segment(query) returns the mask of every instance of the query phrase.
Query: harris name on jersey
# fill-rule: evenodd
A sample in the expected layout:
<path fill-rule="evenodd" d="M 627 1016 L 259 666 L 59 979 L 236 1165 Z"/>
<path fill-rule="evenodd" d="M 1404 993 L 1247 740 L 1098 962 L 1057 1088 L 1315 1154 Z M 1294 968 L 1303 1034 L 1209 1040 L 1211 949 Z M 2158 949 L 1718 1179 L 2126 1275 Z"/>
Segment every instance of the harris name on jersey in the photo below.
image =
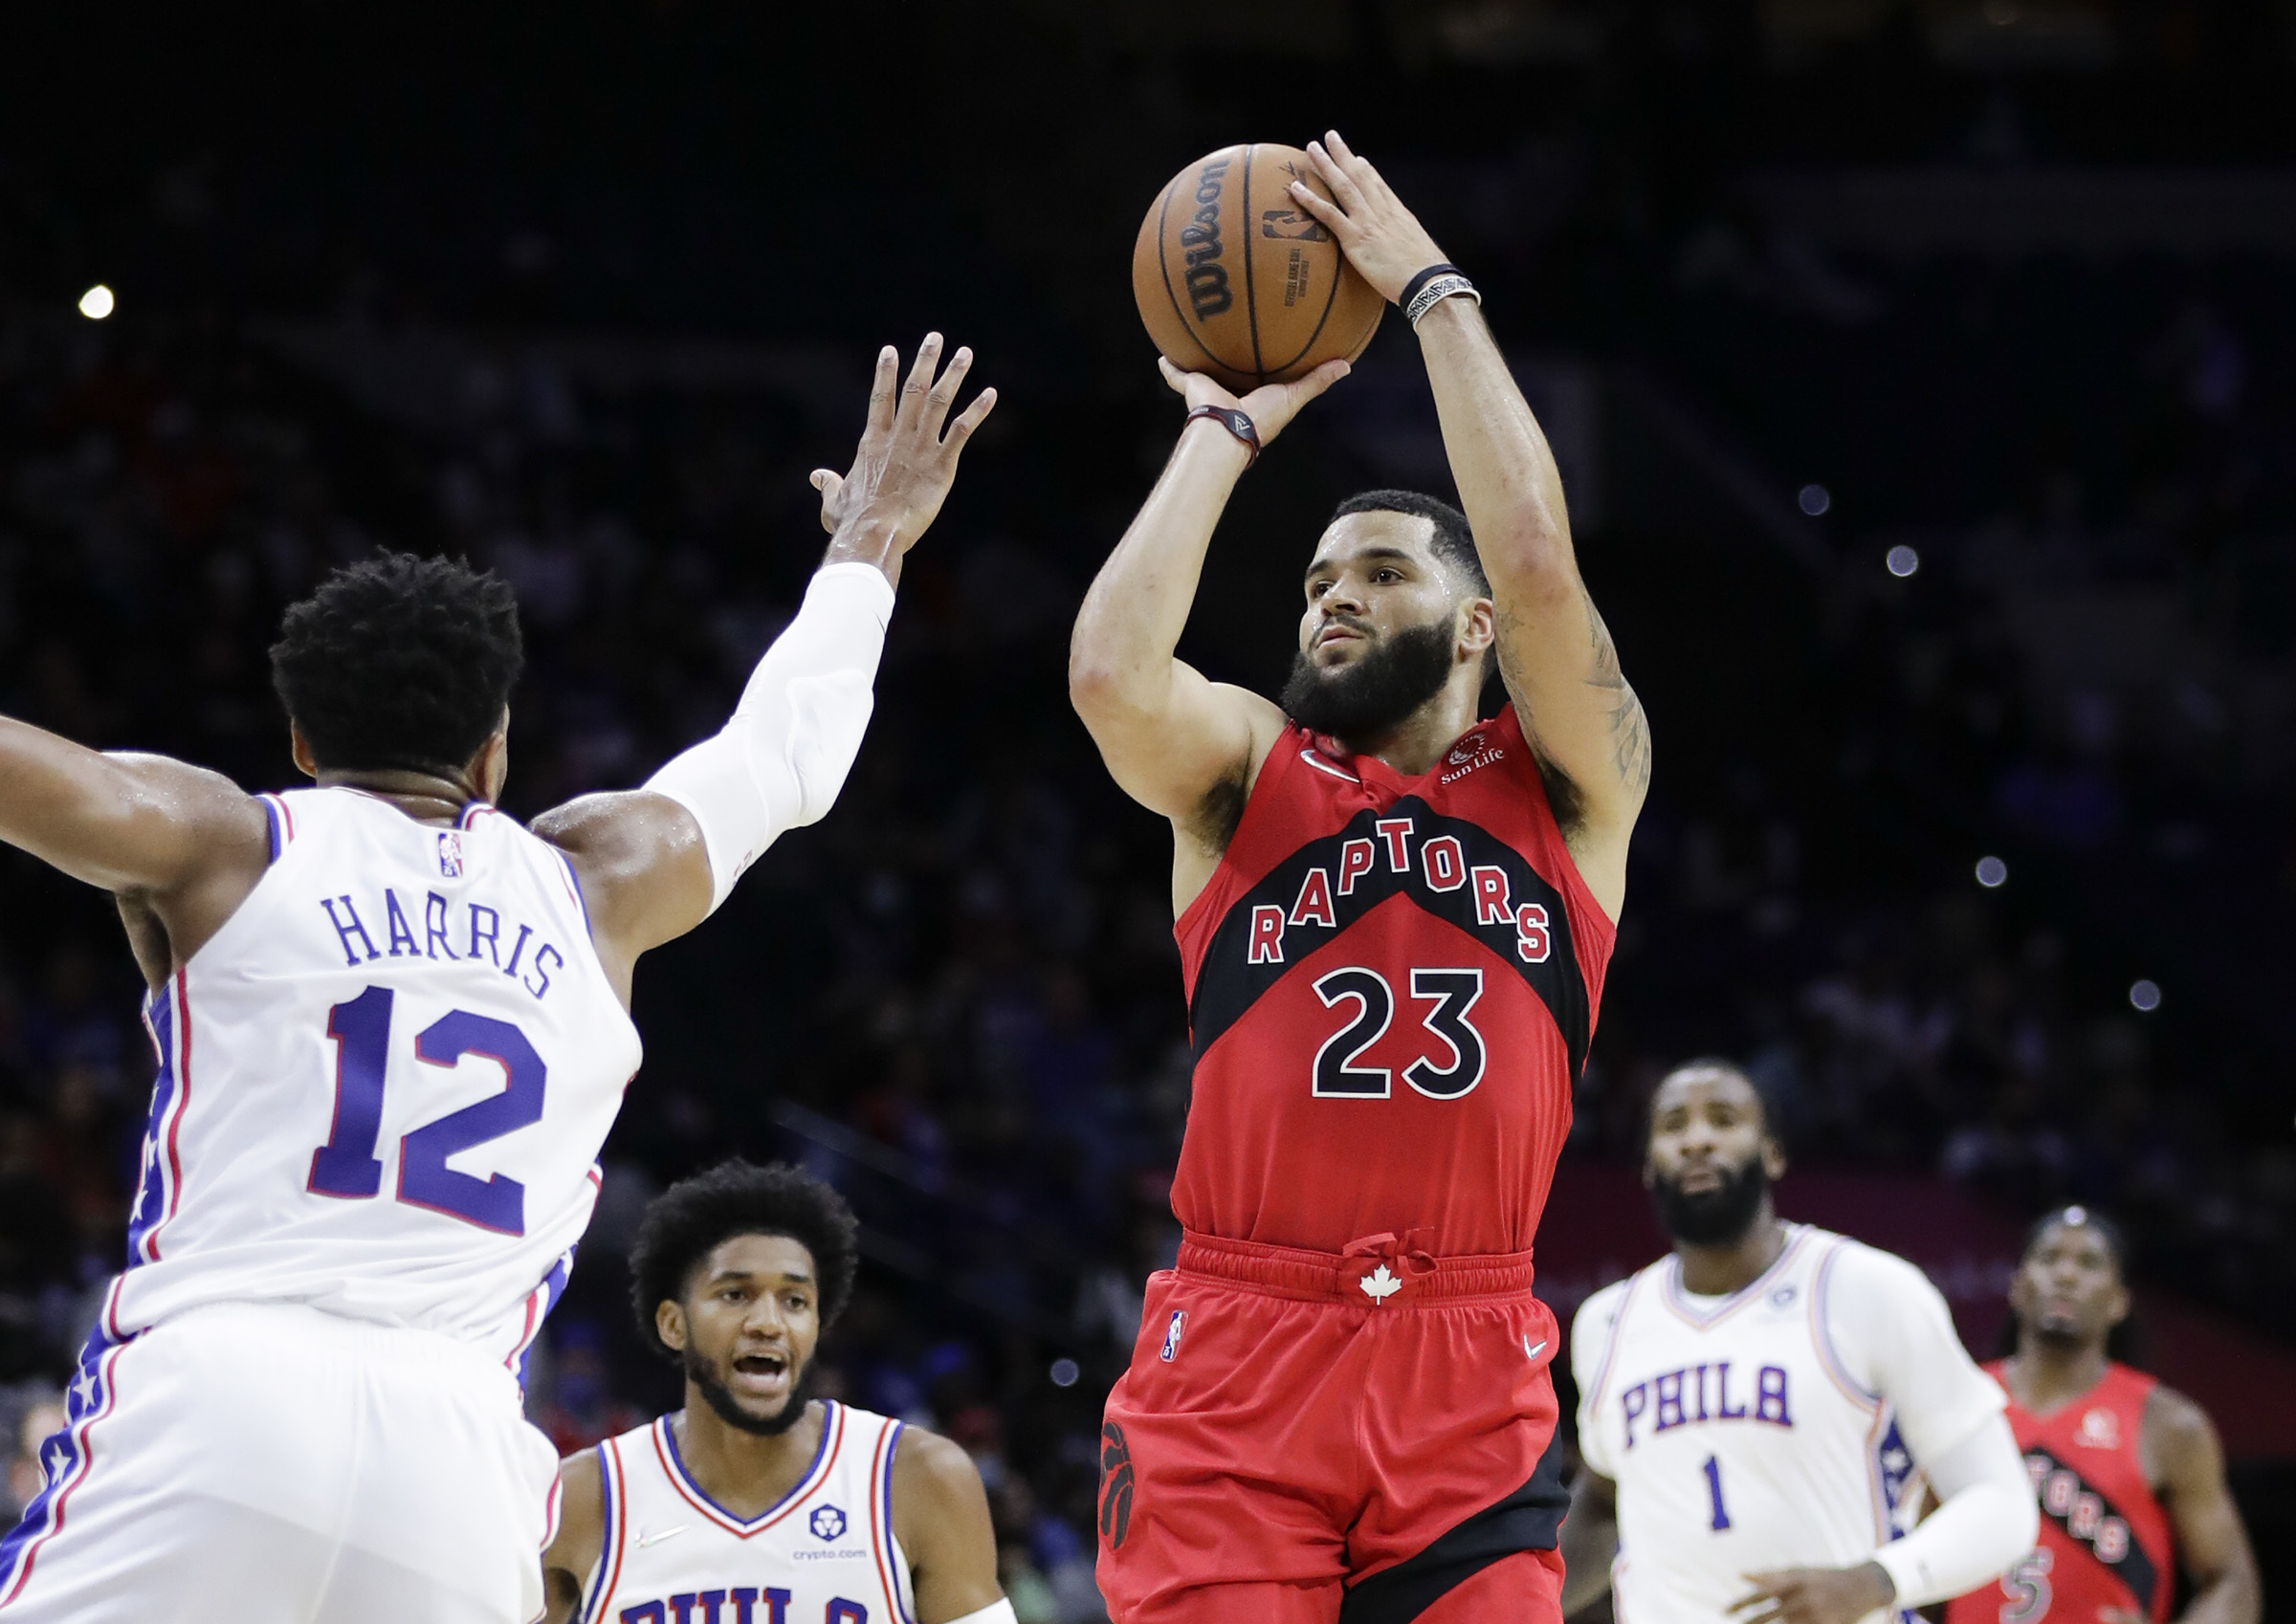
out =
<path fill-rule="evenodd" d="M 340 942 L 347 967 L 357 968 L 379 959 L 419 957 L 438 961 L 462 962 L 508 976 L 539 1001 L 550 992 L 552 970 L 564 968 L 565 955 L 538 929 L 506 908 L 465 897 L 451 898 L 428 889 L 417 899 L 403 900 L 394 887 L 385 886 L 364 890 L 347 889 L 316 901 Z M 446 843 L 457 831 L 440 831 L 442 870 L 452 861 L 458 878 L 461 863 L 458 842 L 451 850 Z"/>

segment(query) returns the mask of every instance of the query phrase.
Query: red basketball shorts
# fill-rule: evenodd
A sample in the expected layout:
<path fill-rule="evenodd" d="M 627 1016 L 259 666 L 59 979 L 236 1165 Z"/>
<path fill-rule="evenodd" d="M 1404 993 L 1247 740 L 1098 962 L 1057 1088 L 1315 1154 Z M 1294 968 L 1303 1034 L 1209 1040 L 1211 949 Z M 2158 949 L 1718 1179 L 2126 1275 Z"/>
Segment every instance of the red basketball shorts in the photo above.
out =
<path fill-rule="evenodd" d="M 1557 1410 L 1548 1370 L 1560 1342 L 1554 1315 L 1533 1296 L 1530 1254 L 1430 1259 L 1391 1235 L 1365 1239 L 1339 1256 L 1188 1235 L 1174 1269 L 1152 1276 L 1133 1362 L 1109 1397 L 1102 1441 L 1097 1579 L 1116 1624 L 1404 1624 L 1407 1620 L 1557 1621 L 1562 1565 L 1554 1547 L 1567 1498 L 1551 1453 Z"/>

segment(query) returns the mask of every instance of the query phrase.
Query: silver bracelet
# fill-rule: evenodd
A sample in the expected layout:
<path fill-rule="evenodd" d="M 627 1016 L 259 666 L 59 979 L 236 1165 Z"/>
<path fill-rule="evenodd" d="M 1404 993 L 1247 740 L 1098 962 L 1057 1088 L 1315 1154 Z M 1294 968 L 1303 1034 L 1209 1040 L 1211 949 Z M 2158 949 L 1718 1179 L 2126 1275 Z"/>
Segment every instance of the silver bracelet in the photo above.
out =
<path fill-rule="evenodd" d="M 1414 329 L 1426 313 L 1442 300 L 1452 296 L 1463 295 L 1473 299 L 1479 307 L 1481 301 L 1480 295 L 1467 276 L 1454 273 L 1432 277 L 1414 295 L 1404 312 L 1407 320 Z"/>

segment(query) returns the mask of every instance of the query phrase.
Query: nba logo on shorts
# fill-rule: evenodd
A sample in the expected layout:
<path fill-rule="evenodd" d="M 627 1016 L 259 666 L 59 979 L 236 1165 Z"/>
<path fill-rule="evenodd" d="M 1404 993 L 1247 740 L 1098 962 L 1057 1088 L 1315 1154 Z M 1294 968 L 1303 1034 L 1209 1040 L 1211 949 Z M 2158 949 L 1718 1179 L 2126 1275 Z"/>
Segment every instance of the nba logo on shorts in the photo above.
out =
<path fill-rule="evenodd" d="M 440 872 L 446 878 L 461 877 L 463 870 L 463 861 L 460 832 L 455 830 L 445 830 L 438 833 L 437 840 L 438 845 L 437 854 Z"/>
<path fill-rule="evenodd" d="M 1185 1310 L 1173 1310 L 1161 1347 L 1159 1358 L 1166 1363 L 1174 1359 L 1183 1332 L 1186 1317 Z"/>

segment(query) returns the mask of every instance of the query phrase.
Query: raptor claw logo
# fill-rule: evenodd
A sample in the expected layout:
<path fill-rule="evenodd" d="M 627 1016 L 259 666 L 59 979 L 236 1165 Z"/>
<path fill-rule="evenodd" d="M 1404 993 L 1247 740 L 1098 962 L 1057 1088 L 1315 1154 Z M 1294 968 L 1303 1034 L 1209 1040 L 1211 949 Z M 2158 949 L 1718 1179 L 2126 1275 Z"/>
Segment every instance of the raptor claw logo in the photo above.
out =
<path fill-rule="evenodd" d="M 1100 1459 L 1101 1479 L 1098 1512 L 1098 1531 L 1111 1549 L 1120 1547 L 1128 1531 L 1135 1492 L 1136 1475 L 1122 1429 L 1115 1422 L 1104 1422 Z"/>
<path fill-rule="evenodd" d="M 839 1508 L 829 1503 L 818 1507 L 810 1514 L 809 1525 L 814 1535 L 825 1542 L 833 1542 L 845 1533 L 848 1524 L 846 1514 Z"/>

